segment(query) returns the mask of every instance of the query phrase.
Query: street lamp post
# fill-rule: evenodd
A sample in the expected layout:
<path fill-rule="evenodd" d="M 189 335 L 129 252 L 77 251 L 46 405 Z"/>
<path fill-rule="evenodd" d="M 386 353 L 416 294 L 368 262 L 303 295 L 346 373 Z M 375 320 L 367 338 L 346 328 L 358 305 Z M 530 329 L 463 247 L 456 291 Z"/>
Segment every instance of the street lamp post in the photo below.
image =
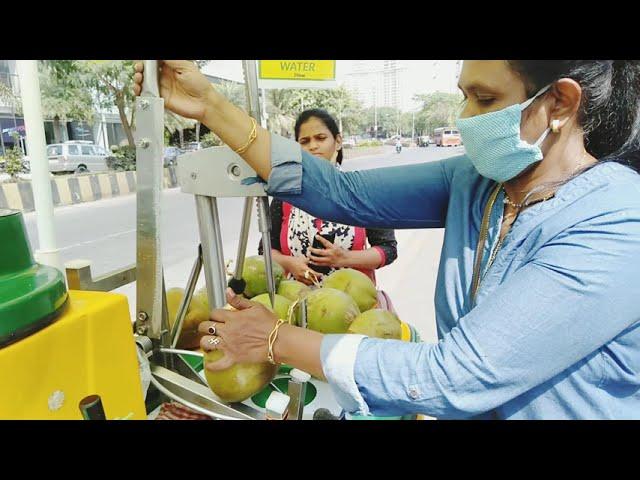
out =
<path fill-rule="evenodd" d="M 415 111 L 412 111 L 412 142 L 415 138 Z"/>
<path fill-rule="evenodd" d="M 374 138 L 376 139 L 378 138 L 378 134 L 377 113 L 377 98 L 376 91 L 374 88 L 374 96 L 373 94 L 374 102 Z"/>
<path fill-rule="evenodd" d="M 56 245 L 55 232 L 53 217 L 53 205 L 50 180 L 49 165 L 46 152 L 46 144 L 37 64 L 37 60 L 18 60 L 16 64 L 19 78 L 25 128 L 27 133 L 26 141 L 30 159 L 32 178 L 32 184 L 39 242 L 39 247 L 36 253 L 36 260 L 40 263 L 54 267 L 64 272 L 59 250 Z"/>

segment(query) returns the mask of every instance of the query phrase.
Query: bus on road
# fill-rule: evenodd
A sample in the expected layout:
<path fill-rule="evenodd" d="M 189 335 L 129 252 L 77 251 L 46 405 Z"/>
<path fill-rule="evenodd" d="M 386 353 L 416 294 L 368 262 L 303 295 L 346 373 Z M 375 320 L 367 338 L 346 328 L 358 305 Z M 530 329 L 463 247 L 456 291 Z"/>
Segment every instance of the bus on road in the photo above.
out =
<path fill-rule="evenodd" d="M 436 146 L 458 146 L 462 145 L 461 137 L 459 132 L 456 128 L 452 127 L 442 127 L 434 130 L 433 142 L 434 142 Z"/>

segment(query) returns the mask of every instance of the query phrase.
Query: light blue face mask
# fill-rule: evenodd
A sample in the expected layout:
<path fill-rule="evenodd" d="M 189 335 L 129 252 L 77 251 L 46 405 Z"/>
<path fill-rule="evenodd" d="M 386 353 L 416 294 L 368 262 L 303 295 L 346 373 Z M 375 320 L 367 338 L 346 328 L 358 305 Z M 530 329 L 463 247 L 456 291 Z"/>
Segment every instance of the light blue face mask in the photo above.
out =
<path fill-rule="evenodd" d="M 543 154 L 539 147 L 550 131 L 550 127 L 546 129 L 537 141 L 532 145 L 521 139 L 520 134 L 522 112 L 537 98 L 546 92 L 551 86 L 547 85 L 536 93 L 533 97 L 522 103 L 513 105 L 501 110 L 463 119 L 459 117 L 456 122 L 467 154 L 474 166 L 481 175 L 499 182 L 505 182 L 515 177 L 530 165 L 543 159 Z"/>

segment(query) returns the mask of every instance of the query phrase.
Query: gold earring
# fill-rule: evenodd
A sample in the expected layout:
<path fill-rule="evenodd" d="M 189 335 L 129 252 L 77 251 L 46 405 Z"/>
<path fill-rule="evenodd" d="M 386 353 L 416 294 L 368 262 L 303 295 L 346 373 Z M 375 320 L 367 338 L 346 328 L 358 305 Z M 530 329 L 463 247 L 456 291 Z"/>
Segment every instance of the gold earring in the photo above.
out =
<path fill-rule="evenodd" d="M 551 128 L 552 132 L 557 133 L 560 131 L 560 122 L 558 119 L 554 119 L 551 123 Z"/>

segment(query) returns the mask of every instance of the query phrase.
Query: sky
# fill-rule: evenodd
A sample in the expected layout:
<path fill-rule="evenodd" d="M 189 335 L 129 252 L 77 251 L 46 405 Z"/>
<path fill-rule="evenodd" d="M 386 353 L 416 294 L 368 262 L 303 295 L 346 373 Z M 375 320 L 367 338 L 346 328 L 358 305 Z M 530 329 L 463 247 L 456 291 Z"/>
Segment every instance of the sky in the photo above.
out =
<path fill-rule="evenodd" d="M 404 68 L 402 79 L 402 93 L 404 109 L 408 111 L 418 107 L 417 103 L 413 102 L 412 97 L 416 94 L 440 91 L 451 93 L 457 92 L 456 65 L 456 60 L 403 60 L 399 62 Z M 204 73 L 241 82 L 243 82 L 242 64 L 240 60 L 213 60 L 203 68 Z M 336 67 L 336 79 L 339 84 L 343 82 L 346 75 L 353 70 L 353 60 L 337 60 Z"/>

